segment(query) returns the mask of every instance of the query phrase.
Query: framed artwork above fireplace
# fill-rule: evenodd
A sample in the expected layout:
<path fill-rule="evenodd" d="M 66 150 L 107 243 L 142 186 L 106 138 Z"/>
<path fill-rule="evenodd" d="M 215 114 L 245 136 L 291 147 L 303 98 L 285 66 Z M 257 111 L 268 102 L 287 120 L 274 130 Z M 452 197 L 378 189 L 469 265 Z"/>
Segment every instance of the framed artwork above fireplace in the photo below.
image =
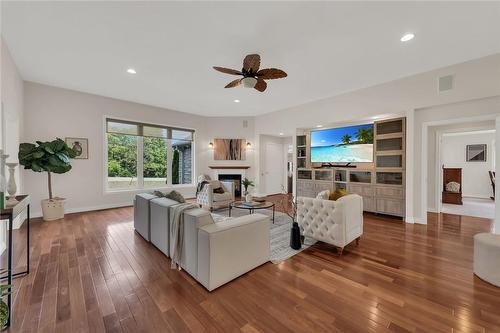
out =
<path fill-rule="evenodd" d="M 214 160 L 246 160 L 246 139 L 214 139 Z"/>

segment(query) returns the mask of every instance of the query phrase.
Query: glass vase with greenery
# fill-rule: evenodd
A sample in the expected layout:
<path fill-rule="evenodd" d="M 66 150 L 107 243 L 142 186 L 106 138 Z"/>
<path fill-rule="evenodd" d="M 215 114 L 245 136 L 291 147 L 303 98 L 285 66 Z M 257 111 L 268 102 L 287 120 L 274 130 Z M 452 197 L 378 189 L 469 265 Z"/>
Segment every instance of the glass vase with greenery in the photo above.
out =
<path fill-rule="evenodd" d="M 245 177 L 242 182 L 242 184 L 244 188 L 244 193 L 245 195 L 248 194 L 248 189 L 251 185 L 251 187 L 255 186 L 253 181 L 252 181 Z"/>

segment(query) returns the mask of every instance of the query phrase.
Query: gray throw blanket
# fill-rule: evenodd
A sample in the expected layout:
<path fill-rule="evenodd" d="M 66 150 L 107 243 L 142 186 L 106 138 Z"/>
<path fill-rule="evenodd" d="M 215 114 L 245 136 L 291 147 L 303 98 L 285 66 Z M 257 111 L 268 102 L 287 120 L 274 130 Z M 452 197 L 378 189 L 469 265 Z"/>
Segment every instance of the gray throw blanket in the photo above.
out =
<path fill-rule="evenodd" d="M 198 205 L 191 203 L 183 203 L 178 205 L 171 207 L 172 210 L 170 216 L 170 237 L 171 245 L 170 243 L 171 259 L 171 268 L 174 269 L 178 268 L 180 270 L 181 253 L 183 245 L 184 237 L 184 212 L 190 209 L 196 208 L 200 207 Z"/>

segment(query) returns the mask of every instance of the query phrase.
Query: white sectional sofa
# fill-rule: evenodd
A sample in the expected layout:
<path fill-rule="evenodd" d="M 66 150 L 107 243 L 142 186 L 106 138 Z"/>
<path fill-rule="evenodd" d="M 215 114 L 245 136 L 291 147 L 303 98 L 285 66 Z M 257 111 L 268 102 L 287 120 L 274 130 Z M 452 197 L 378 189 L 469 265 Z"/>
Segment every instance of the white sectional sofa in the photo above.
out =
<path fill-rule="evenodd" d="M 339 248 L 341 254 L 344 247 L 353 241 L 358 239 L 363 233 L 363 202 L 362 197 L 356 194 L 350 194 L 335 201 L 314 198 L 298 197 L 297 202 L 297 220 L 303 236 L 308 237 L 331 244 Z"/>
<path fill-rule="evenodd" d="M 219 222 L 215 222 L 210 212 L 204 209 L 197 208 L 186 211 L 184 217 L 184 239 L 181 254 L 181 261 L 180 266 L 208 290 L 211 291 L 270 260 L 270 221 L 268 216 L 260 214 L 253 214 L 235 218 L 226 218 Z M 142 229 L 149 229 L 151 242 L 168 257 L 171 253 L 169 216 L 172 208 L 179 203 L 169 199 L 138 195 L 134 209 L 147 210 L 148 214 L 143 211 L 134 213 L 134 217 L 140 217 L 149 216 L 150 220 L 148 223 L 138 223 L 134 222 L 134 226 L 138 226 Z"/>

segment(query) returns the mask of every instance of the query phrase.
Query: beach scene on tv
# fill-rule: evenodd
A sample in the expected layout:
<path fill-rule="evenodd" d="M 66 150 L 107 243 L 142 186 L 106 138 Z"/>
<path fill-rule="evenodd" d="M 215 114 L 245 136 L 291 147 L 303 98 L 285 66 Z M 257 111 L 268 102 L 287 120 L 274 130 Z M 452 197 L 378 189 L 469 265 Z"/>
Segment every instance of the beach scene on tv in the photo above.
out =
<path fill-rule="evenodd" d="M 360 125 L 322 130 L 315 131 L 311 132 L 311 162 L 322 162 L 326 163 L 343 162 L 347 163 L 364 162 L 373 162 L 373 124 Z"/>

